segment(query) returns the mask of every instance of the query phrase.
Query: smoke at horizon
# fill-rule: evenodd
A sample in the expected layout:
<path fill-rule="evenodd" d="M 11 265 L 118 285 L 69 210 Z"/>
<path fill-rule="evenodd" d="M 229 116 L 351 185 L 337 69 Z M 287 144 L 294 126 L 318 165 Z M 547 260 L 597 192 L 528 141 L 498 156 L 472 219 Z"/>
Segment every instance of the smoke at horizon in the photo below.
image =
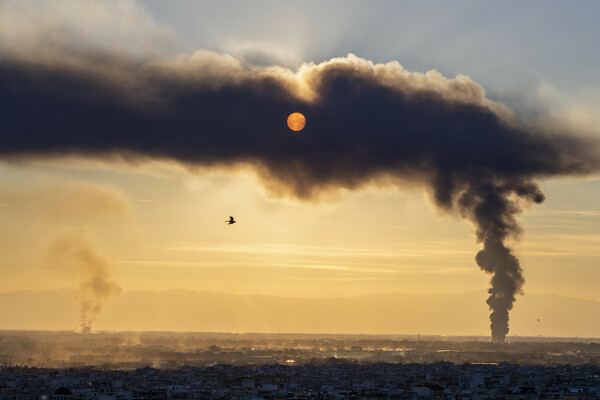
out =
<path fill-rule="evenodd" d="M 80 331 L 85 334 L 91 331 L 96 320 L 102 311 L 104 303 L 107 299 L 120 293 L 122 289 L 117 283 L 110 278 L 111 272 L 110 264 L 98 251 L 84 233 L 79 232 L 69 235 L 65 235 L 56 241 L 48 253 L 48 262 L 52 268 L 60 271 L 69 276 L 76 284 L 75 296 L 79 309 Z"/>

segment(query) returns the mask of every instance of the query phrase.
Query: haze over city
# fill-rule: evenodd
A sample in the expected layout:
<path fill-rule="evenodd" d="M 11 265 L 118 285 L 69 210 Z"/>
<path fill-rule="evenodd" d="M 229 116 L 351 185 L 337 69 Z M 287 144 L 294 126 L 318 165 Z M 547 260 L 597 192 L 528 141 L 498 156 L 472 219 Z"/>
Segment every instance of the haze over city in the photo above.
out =
<path fill-rule="evenodd" d="M 512 335 L 599 338 L 600 220 L 600 86 L 597 19 L 600 7 L 596 2 L 365 2 L 282 2 L 44 1 L 2 1 L 0 5 L 0 330 L 261 332 L 265 333 L 474 335 L 502 343 Z"/>

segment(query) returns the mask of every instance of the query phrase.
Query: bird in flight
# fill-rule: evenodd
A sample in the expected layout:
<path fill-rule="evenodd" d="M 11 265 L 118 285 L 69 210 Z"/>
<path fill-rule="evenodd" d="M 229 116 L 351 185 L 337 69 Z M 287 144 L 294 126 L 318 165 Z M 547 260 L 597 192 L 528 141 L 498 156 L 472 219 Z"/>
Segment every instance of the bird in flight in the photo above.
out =
<path fill-rule="evenodd" d="M 228 223 L 228 225 L 230 225 L 235 223 L 238 221 L 235 221 L 233 216 L 230 216 L 230 219 L 228 221 L 224 221 Z"/>

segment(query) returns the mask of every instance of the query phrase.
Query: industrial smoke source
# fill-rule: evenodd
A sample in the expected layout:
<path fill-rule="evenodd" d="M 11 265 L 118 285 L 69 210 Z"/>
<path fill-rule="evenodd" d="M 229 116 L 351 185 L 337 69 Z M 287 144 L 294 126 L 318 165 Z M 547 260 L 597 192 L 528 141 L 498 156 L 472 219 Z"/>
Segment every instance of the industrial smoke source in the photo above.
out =
<path fill-rule="evenodd" d="M 531 183 L 511 182 L 503 187 L 489 183 L 479 183 L 468 189 L 460 195 L 458 202 L 461 213 L 472 221 L 476 227 L 477 240 L 483 243 L 483 249 L 476 255 L 476 261 L 480 268 L 486 272 L 492 274 L 490 293 L 487 303 L 492 311 L 490 318 L 491 322 L 492 342 L 503 342 L 509 330 L 508 324 L 509 312 L 512 308 L 515 301 L 515 295 L 521 292 L 524 281 L 521 267 L 518 260 L 504 243 L 507 238 L 517 233 L 519 229 L 514 216 L 519 210 L 517 202 L 520 199 L 533 202 L 540 203 L 544 200 L 544 196 L 538 187 Z M 510 194 L 517 194 L 516 200 L 511 199 Z"/>
<path fill-rule="evenodd" d="M 484 89 L 465 75 L 449 79 L 434 71 L 419 73 L 406 71 L 399 63 L 376 64 L 352 55 L 317 64 L 305 64 L 295 72 L 284 68 L 251 66 L 227 55 L 204 51 L 172 58 L 126 59 L 124 55 L 73 51 L 60 47 L 36 56 L 7 52 L 0 59 L 0 122 L 4 132 L 0 148 L 1 156 L 58 156 L 66 154 L 100 157 L 117 155 L 133 163 L 149 159 L 173 160 L 189 167 L 245 166 L 253 168 L 272 193 L 311 200 L 324 191 L 357 188 L 373 182 L 426 187 L 436 205 L 448 212 L 456 211 L 473 223 L 483 249 L 476 257 L 477 264 L 492 276 L 489 302 L 493 341 L 502 342 L 508 331 L 508 315 L 525 281 L 518 261 L 506 241 L 520 232 L 515 217 L 524 205 L 544 201 L 537 180 L 547 177 L 586 174 L 599 170 L 596 143 L 564 133 L 550 132 L 519 122 L 508 107 L 486 98 Z M 308 122 L 301 134 L 289 134 L 284 120 L 294 111 L 305 114 Z M 92 280 L 84 285 L 90 299 L 98 299 L 115 288 L 106 281 L 100 292 L 88 291 Z M 97 308 L 99 301 L 84 301 L 84 310 Z M 80 256 L 89 260 L 95 266 L 96 258 Z"/>
<path fill-rule="evenodd" d="M 121 292 L 120 286 L 110 279 L 110 267 L 107 261 L 95 250 L 90 242 L 82 233 L 71 235 L 67 235 L 56 241 L 49 252 L 49 262 L 51 267 L 61 271 L 70 276 L 77 283 L 76 296 L 79 308 L 80 328 L 83 333 L 91 332 L 92 327 L 102 310 L 103 305 L 106 299 Z"/>

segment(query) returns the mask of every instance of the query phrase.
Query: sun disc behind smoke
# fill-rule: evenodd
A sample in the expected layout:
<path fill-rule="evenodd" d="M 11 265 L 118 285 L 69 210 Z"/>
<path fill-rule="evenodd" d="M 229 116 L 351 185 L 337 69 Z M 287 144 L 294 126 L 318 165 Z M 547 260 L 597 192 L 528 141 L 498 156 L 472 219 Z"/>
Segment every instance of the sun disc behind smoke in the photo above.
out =
<path fill-rule="evenodd" d="M 293 131 L 297 132 L 301 130 L 305 127 L 306 123 L 306 119 L 304 115 L 298 112 L 294 112 L 288 116 L 287 123 L 288 127 Z"/>

